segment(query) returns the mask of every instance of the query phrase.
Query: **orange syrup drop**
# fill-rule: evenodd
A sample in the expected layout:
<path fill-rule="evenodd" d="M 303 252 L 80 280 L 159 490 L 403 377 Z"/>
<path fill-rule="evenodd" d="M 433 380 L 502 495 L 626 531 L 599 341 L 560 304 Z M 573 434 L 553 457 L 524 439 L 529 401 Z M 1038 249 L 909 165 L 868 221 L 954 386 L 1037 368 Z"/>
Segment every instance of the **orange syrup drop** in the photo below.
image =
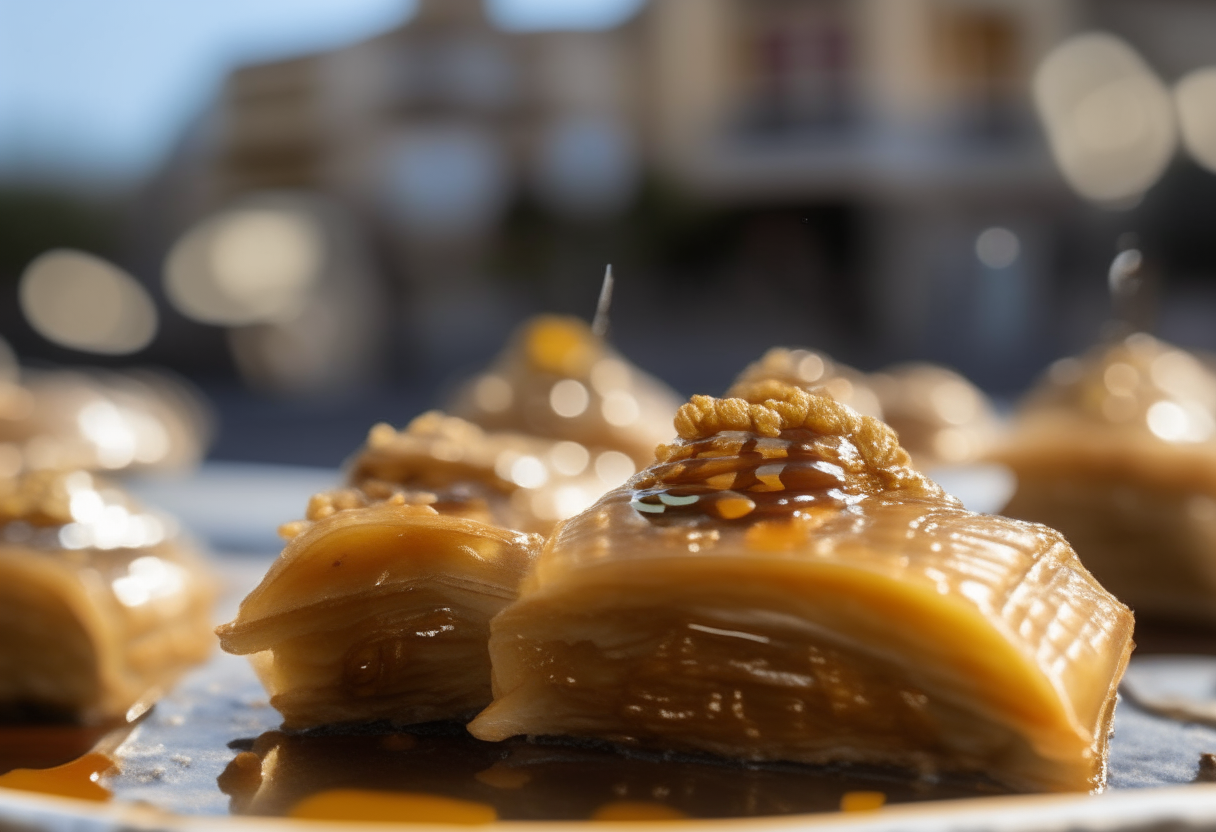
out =
<path fill-rule="evenodd" d="M 113 759 L 103 753 L 91 752 L 69 763 L 48 769 L 16 769 L 0 776 L 0 787 L 95 801 L 105 801 L 110 799 L 112 793 L 97 782 L 102 774 L 116 766 Z"/>

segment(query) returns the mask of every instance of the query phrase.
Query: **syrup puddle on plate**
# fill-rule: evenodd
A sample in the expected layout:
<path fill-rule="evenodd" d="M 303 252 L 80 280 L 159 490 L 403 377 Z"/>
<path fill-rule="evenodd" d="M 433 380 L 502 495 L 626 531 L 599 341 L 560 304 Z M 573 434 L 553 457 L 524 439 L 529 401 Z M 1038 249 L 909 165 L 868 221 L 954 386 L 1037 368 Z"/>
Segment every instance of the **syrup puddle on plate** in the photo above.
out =
<path fill-rule="evenodd" d="M 107 735 L 123 730 L 128 726 L 112 724 L 93 726 L 85 726 L 64 722 L 43 723 L 36 722 L 0 723 L 0 776 L 15 769 L 45 769 L 69 763 L 103 746 L 112 747 L 112 743 L 104 742 Z"/>
<path fill-rule="evenodd" d="M 0 788 L 13 789 L 93 801 L 108 801 L 112 796 L 111 792 L 99 783 L 101 776 L 115 767 L 115 762 L 108 754 L 90 752 L 72 761 L 58 766 L 43 769 L 17 768 L 0 776 Z"/>
<path fill-rule="evenodd" d="M 135 727 L 134 723 L 113 723 L 97 725 L 83 725 L 61 722 L 42 723 L 0 724 L 0 788 L 54 795 L 93 801 L 108 801 L 113 795 L 103 782 L 104 776 L 119 769 L 114 751 Z"/>
<path fill-rule="evenodd" d="M 436 724 L 412 727 L 409 732 L 308 733 L 294 734 L 273 731 L 231 744 L 239 752 L 217 780 L 236 814 L 355 820 L 479 823 L 495 820 L 663 820 L 784 815 L 811 812 L 873 810 L 890 803 L 998 794 L 1003 790 L 977 778 L 915 779 L 905 772 L 858 766 L 810 766 L 794 764 L 744 764 L 701 757 L 622 750 L 605 744 L 538 739 L 488 743 L 470 738 L 458 724 Z"/>

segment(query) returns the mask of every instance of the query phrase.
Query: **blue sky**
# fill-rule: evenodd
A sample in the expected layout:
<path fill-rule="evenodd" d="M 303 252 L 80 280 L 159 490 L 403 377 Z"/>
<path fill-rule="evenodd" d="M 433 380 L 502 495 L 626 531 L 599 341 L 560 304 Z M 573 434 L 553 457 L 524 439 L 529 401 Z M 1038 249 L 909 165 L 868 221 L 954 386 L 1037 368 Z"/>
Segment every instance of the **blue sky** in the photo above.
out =
<path fill-rule="evenodd" d="M 141 174 L 155 166 L 193 115 L 199 112 L 231 66 L 245 62 L 304 53 L 357 41 L 400 23 L 414 11 L 414 0 L 0 0 L 0 179 L 36 178 L 118 180 Z M 489 0 L 492 17 L 506 28 L 583 28 L 610 25 L 628 16 L 643 0 Z"/>

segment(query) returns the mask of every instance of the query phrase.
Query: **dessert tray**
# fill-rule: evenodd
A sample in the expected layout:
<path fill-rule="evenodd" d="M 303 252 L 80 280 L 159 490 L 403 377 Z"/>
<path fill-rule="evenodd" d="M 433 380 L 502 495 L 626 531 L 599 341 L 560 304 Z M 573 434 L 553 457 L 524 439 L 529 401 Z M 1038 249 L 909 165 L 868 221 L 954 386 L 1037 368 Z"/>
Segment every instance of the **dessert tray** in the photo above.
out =
<path fill-rule="evenodd" d="M 624 754 L 599 744 L 516 740 L 489 744 L 470 739 L 458 725 L 434 724 L 400 732 L 286 734 L 247 661 L 218 651 L 134 724 L 64 739 L 63 727 L 0 728 L 0 755 L 54 766 L 95 747 L 114 763 L 92 781 L 109 793 L 108 799 L 89 801 L 0 788 L 0 828 L 71 830 L 152 829 L 350 829 L 378 819 L 417 828 L 462 823 L 585 829 L 588 822 L 641 826 L 702 825 L 727 830 L 802 828 L 827 829 L 1125 830 L 1216 827 L 1216 784 L 1202 783 L 1201 754 L 1216 753 L 1216 640 L 1189 633 L 1148 632 L 1128 671 L 1116 715 L 1107 792 L 1101 795 L 1009 795 L 979 778 L 922 777 L 862 767 L 735 764 L 684 755 Z M 263 574 L 277 544 L 268 531 L 300 509 L 309 495 L 338 479 L 333 471 L 211 464 L 187 480 L 143 482 L 135 488 L 143 499 L 175 513 L 193 533 L 211 543 L 211 563 L 225 585 L 225 600 L 215 620 L 229 619 L 237 601 Z M 1000 505 L 1008 491 L 1008 476 L 999 470 L 971 467 L 934 472 L 939 481 L 977 511 Z M 391 796 L 379 808 L 349 794 L 357 788 Z"/>

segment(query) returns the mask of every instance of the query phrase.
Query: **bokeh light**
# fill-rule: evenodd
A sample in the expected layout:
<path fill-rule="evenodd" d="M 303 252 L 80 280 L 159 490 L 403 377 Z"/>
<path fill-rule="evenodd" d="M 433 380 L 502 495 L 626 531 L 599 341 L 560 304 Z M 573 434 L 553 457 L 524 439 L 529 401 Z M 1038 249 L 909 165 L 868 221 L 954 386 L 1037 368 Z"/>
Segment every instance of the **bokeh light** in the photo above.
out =
<path fill-rule="evenodd" d="M 488 374 L 477 380 L 473 388 L 473 394 L 475 402 L 479 408 L 487 412 L 496 413 L 507 410 L 511 405 L 514 399 L 514 391 L 510 383 L 499 375 Z"/>
<path fill-rule="evenodd" d="M 1174 151 L 1177 137 L 1169 91 L 1129 44 L 1110 34 L 1094 32 L 1069 39 L 1052 51 L 1040 65 L 1034 81 L 1035 100 L 1055 159 L 1067 182 L 1083 197 L 1100 202 L 1116 203 L 1136 199 L 1160 177 Z"/>
<path fill-rule="evenodd" d="M 137 607 L 160 599 L 171 598 L 180 593 L 190 577 L 185 569 L 164 559 L 152 556 L 143 556 L 135 559 L 129 564 L 127 574 L 113 580 L 111 585 L 116 597 L 124 606 Z M 128 529 L 134 528 L 134 535 L 129 530 L 122 539 L 125 546 L 129 539 L 143 540 L 146 535 L 140 535 L 143 524 L 131 521 L 141 519 L 128 516 L 126 524 Z"/>
<path fill-rule="evenodd" d="M 596 457 L 594 468 L 597 475 L 605 487 L 612 488 L 619 486 L 636 473 L 636 467 L 632 459 L 622 452 L 609 450 L 601 453 Z"/>
<path fill-rule="evenodd" d="M 1183 144 L 1187 151 L 1196 162 L 1211 171 L 1216 172 L 1216 67 L 1206 67 L 1187 74 L 1175 84 L 1174 96 Z"/>
<path fill-rule="evenodd" d="M 548 471 L 543 462 L 535 456 L 525 455 L 514 460 L 510 468 L 510 479 L 516 484 L 523 488 L 538 488 L 546 484 L 548 480 Z"/>
<path fill-rule="evenodd" d="M 614 391 L 626 388 L 631 384 L 632 376 L 628 365 L 623 361 L 612 358 L 599 359 L 591 369 L 590 378 L 591 383 L 597 392 L 605 397 Z"/>
<path fill-rule="evenodd" d="M 582 444 L 570 441 L 557 442 L 550 453 L 550 461 L 556 471 L 566 476 L 576 476 L 582 473 L 587 467 L 590 461 L 590 453 Z"/>
<path fill-rule="evenodd" d="M 1190 402 L 1178 402 L 1167 400 L 1161 400 L 1152 404 L 1148 409 L 1146 418 L 1149 429 L 1158 437 L 1168 442 L 1204 442 L 1211 438 L 1216 427 L 1210 412 Z"/>
<path fill-rule="evenodd" d="M 640 417 L 640 408 L 635 397 L 625 390 L 616 390 L 610 392 L 605 396 L 601 406 L 602 415 L 607 423 L 614 427 L 623 428 L 635 424 Z"/>
<path fill-rule="evenodd" d="M 100 549 L 137 548 L 156 545 L 177 532 L 172 521 L 133 507 L 121 491 L 107 487 L 83 471 L 75 471 L 64 478 L 72 520 L 58 529 L 57 538 L 60 545 L 68 549 L 96 548 Z M 169 577 L 163 567 L 157 567 L 161 560 L 152 555 L 133 560 L 127 574 L 114 579 L 112 585 L 124 605 L 135 606 L 163 593 L 138 592 L 139 585 L 150 590 L 152 574 L 159 574 L 162 580 Z M 177 576 L 178 586 L 185 573 Z M 142 573 L 143 580 L 131 578 Z"/>
<path fill-rule="evenodd" d="M 568 418 L 574 418 L 585 412 L 590 401 L 589 392 L 583 384 L 573 379 L 562 379 L 554 384 L 550 392 L 549 398 L 552 409 L 560 416 Z"/>
<path fill-rule="evenodd" d="M 1020 242 L 1017 236 L 1007 228 L 997 227 L 992 227 L 985 230 L 977 237 L 975 248 L 977 257 L 983 265 L 991 269 L 1002 269 L 1011 266 L 1019 258 L 1021 247 Z"/>
<path fill-rule="evenodd" d="M 287 201 L 277 204 L 230 209 L 201 222 L 181 237 L 171 250 L 165 266 L 165 290 L 172 304 L 183 314 L 199 322 L 222 325 L 240 325 L 287 320 L 298 314 L 319 278 L 326 254 L 325 238 L 314 217 Z"/>
<path fill-rule="evenodd" d="M 88 352 L 119 355 L 139 351 L 149 344 L 157 332 L 158 316 L 154 303 L 145 289 L 130 275 L 99 257 L 80 251 L 58 248 L 43 254 L 30 263 L 21 277 L 19 291 L 21 309 L 28 321 L 39 334 L 60 346 Z"/>

